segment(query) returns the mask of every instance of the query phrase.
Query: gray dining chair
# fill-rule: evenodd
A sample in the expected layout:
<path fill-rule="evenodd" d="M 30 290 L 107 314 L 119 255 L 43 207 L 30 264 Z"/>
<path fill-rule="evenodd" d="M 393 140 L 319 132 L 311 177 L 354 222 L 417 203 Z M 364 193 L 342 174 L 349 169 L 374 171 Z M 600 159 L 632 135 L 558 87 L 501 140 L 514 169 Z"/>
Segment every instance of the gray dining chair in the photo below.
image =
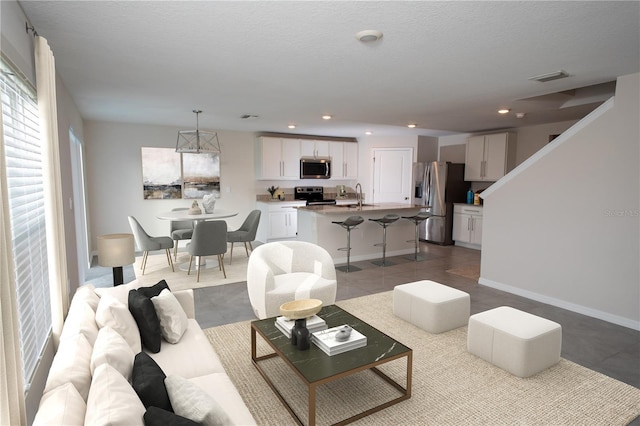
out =
<path fill-rule="evenodd" d="M 233 253 L 233 244 L 236 242 L 243 242 L 244 244 L 247 257 L 249 257 L 249 249 L 253 250 L 251 242 L 255 240 L 261 214 L 261 210 L 252 210 L 247 217 L 239 229 L 227 232 L 227 241 L 231 243 L 229 262 L 231 265 Z"/>
<path fill-rule="evenodd" d="M 226 273 L 223 262 L 222 256 L 227 250 L 227 225 L 225 221 L 217 220 L 219 221 L 203 221 L 196 224 L 191 241 L 187 247 L 191 256 L 188 269 L 188 276 L 190 273 L 194 256 L 198 257 L 196 264 L 200 264 L 202 256 L 208 256 L 217 255 L 219 268 L 223 273 L 225 279 Z M 197 282 L 199 282 L 200 272 L 203 267 L 197 265 Z"/>
<path fill-rule="evenodd" d="M 170 235 L 174 242 L 174 261 L 177 261 L 177 256 L 179 241 L 182 240 L 189 240 L 192 238 L 194 225 L 192 220 L 188 220 L 186 221 L 170 221 Z M 188 210 L 188 208 L 175 208 L 171 211 Z"/>
<path fill-rule="evenodd" d="M 132 216 L 127 216 L 133 233 L 136 244 L 139 250 L 143 251 L 142 264 L 141 266 L 142 270 L 142 275 L 144 275 L 149 251 L 165 250 L 168 262 L 174 272 L 175 271 L 171 257 L 170 249 L 173 248 L 174 242 L 169 236 L 154 237 L 150 236 L 139 223 L 136 218 Z"/>

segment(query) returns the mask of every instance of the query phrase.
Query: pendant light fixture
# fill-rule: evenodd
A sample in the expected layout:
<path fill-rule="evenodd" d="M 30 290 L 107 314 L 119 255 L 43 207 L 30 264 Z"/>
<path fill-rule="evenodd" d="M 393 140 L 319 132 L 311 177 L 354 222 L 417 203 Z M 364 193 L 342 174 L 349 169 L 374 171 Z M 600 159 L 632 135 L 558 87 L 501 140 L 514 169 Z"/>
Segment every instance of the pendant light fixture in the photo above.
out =
<path fill-rule="evenodd" d="M 179 131 L 176 146 L 176 152 L 183 153 L 221 153 L 220 146 L 216 132 L 208 131 L 199 129 L 199 124 L 198 115 L 203 112 L 200 110 L 192 110 L 196 115 L 196 130 L 189 130 Z"/>

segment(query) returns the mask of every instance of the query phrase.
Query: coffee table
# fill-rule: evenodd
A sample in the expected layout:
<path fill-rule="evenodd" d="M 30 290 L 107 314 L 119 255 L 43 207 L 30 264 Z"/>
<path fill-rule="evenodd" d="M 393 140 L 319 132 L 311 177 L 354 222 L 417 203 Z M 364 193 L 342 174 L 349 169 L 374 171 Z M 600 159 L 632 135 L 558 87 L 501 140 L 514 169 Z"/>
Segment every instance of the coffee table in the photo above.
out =
<path fill-rule="evenodd" d="M 388 407 L 411 397 L 412 363 L 412 350 L 334 304 L 322 308 L 318 315 L 325 320 L 329 328 L 340 325 L 347 324 L 367 337 L 367 346 L 331 356 L 327 355 L 319 348 L 312 343 L 309 350 L 301 351 L 291 344 L 289 338 L 275 327 L 275 317 L 251 322 L 251 356 L 254 365 L 289 412 L 301 426 L 302 421 L 269 377 L 266 371 L 261 367 L 260 362 L 273 357 L 280 357 L 302 381 L 308 387 L 308 412 L 309 426 L 316 425 L 316 392 L 318 386 L 367 370 L 371 370 L 400 392 L 400 396 L 341 421 L 337 424 L 347 424 Z M 406 387 L 402 386 L 377 368 L 378 366 L 406 356 Z M 258 334 L 266 341 L 274 353 L 258 356 L 256 348 Z"/>

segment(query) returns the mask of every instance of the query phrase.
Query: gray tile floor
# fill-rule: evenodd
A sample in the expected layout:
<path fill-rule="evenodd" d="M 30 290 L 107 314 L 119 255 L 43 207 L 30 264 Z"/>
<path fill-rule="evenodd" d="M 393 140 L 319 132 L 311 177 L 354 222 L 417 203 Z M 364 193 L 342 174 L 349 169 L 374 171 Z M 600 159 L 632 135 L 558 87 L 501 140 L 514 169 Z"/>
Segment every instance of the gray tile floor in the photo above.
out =
<path fill-rule="evenodd" d="M 392 290 L 395 285 L 423 279 L 430 279 L 467 292 L 471 295 L 471 313 L 478 313 L 498 306 L 507 305 L 550 319 L 561 324 L 563 334 L 562 357 L 636 387 L 640 388 L 640 332 L 542 303 L 480 285 L 472 279 L 446 272 L 448 269 L 480 264 L 480 251 L 453 246 L 442 246 L 421 242 L 421 255 L 426 259 L 418 263 L 400 256 L 386 259 L 394 265 L 379 268 L 368 261 L 354 262 L 353 266 L 360 267 L 360 271 L 347 273 L 338 271 L 338 286 L 337 299 L 342 300 Z M 250 306 L 245 282 L 195 290 L 196 318 L 202 327 L 206 328 L 255 318 Z M 107 268 L 94 267 L 89 280 L 97 286 L 112 285 L 111 271 Z M 125 269 L 125 283 L 134 279 L 132 267 Z M 640 416 L 631 424 L 640 426 Z"/>

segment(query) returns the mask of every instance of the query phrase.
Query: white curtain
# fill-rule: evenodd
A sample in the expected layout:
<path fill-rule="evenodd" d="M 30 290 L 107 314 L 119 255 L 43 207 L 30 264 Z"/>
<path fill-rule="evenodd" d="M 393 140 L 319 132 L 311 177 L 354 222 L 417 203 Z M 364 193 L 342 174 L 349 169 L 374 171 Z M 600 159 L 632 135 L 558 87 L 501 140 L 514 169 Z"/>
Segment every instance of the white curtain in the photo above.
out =
<path fill-rule="evenodd" d="M 26 424 L 26 418 L 20 342 L 16 297 L 14 263 L 11 236 L 7 182 L 2 122 L 1 103 L 0 104 L 0 253 L 0 328 L 1 332 L 0 347 L 0 392 L 0 425 L 11 425 Z"/>
<path fill-rule="evenodd" d="M 69 292 L 64 224 L 62 190 L 57 119 L 55 64 L 54 57 L 46 39 L 40 36 L 35 36 L 35 59 L 38 107 L 41 120 L 41 134 L 44 142 L 43 146 L 45 195 L 45 211 L 47 227 L 47 241 L 49 261 L 49 273 L 52 315 L 52 330 L 55 347 L 57 347 L 64 319 L 69 307 Z"/>

